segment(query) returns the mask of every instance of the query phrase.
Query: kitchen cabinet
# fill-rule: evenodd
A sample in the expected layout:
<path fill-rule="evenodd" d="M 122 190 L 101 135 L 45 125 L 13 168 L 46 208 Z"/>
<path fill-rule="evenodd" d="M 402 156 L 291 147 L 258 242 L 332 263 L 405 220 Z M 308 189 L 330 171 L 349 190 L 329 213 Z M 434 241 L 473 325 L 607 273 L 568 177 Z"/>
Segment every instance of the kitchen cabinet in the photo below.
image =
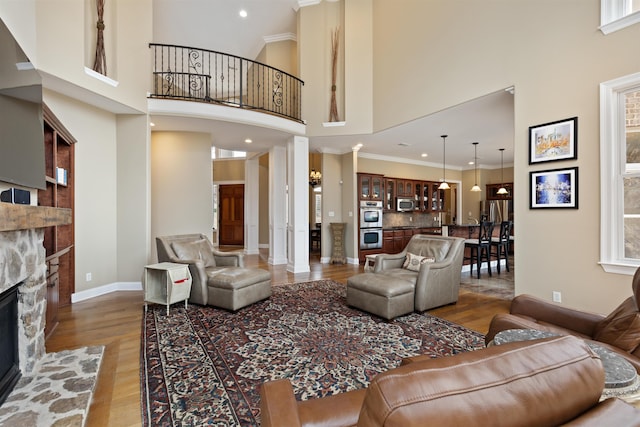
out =
<path fill-rule="evenodd" d="M 513 200 L 513 183 L 504 183 L 504 186 L 508 193 L 503 195 L 497 193 L 498 189 L 503 185 L 501 183 L 497 184 L 486 184 L 486 200 Z"/>
<path fill-rule="evenodd" d="M 374 200 L 383 201 L 383 183 L 384 179 L 383 175 L 368 174 L 364 174 L 358 173 L 358 185 L 360 197 L 360 200 Z"/>
<path fill-rule="evenodd" d="M 435 182 L 430 183 L 431 193 L 430 198 L 431 196 L 431 212 L 439 212 L 444 211 L 445 201 L 445 191 L 438 188 L 441 183 Z"/>
<path fill-rule="evenodd" d="M 414 180 L 398 179 L 396 177 L 396 181 L 397 195 L 399 197 L 403 197 L 414 198 Z"/>
<path fill-rule="evenodd" d="M 395 211 L 396 208 L 395 203 L 396 193 L 397 195 L 396 188 L 396 180 L 392 178 L 385 178 L 384 183 L 384 189 L 385 187 L 383 206 L 385 211 Z"/>

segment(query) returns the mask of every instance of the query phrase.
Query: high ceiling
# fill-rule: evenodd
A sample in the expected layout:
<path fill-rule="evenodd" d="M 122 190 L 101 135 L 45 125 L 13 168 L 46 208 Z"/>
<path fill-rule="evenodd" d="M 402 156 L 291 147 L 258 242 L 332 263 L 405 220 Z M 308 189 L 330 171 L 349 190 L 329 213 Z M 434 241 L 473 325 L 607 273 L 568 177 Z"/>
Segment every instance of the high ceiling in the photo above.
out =
<path fill-rule="evenodd" d="M 446 133 L 446 163 L 449 168 L 470 169 L 474 154 L 472 142 L 478 141 L 478 167 L 499 168 L 501 161 L 499 149 L 504 148 L 504 165 L 511 165 L 513 161 L 514 116 L 513 111 L 513 91 L 502 90 L 431 115 L 369 135 L 356 135 L 329 137 L 310 137 L 310 152 L 347 153 L 358 143 L 363 144 L 360 153 L 442 166 L 443 156 L 443 139 L 439 136 Z M 255 58 L 265 44 L 265 37 L 296 33 L 297 0 L 154 0 L 154 42 L 197 47 L 228 53 L 248 58 Z M 217 147 L 234 150 L 247 150 L 245 139 L 252 138 L 251 151 L 266 151 L 274 144 L 282 144 L 287 138 L 281 132 L 234 123 L 181 118 L 153 117 L 157 130 L 185 130 L 211 132 L 212 142 Z M 247 11 L 246 19 L 239 16 L 240 8 Z M 232 35 L 225 37 L 218 37 L 222 34 Z"/>

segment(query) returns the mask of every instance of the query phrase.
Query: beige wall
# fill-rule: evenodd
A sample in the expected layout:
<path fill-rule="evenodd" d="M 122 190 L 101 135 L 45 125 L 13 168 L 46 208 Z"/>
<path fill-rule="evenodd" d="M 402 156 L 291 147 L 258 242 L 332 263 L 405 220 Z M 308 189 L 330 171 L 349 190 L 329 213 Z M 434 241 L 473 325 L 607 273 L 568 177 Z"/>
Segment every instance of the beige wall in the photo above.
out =
<path fill-rule="evenodd" d="M 44 91 L 44 100 L 54 113 L 77 140 L 75 147 L 75 210 L 74 214 L 76 271 L 75 278 L 76 293 L 98 286 L 118 282 L 117 241 L 118 228 L 117 213 L 118 203 L 117 172 L 117 120 L 114 114 L 102 111 L 77 101 L 49 91 Z M 86 282 L 86 273 L 92 273 L 92 282 Z"/>
<path fill-rule="evenodd" d="M 317 5 L 304 7 L 299 10 L 299 28 L 298 41 L 300 61 L 300 77 L 305 83 L 302 102 L 303 118 L 307 120 L 307 136 L 359 134 L 371 132 L 373 124 L 373 88 L 373 50 L 372 39 L 373 29 L 372 12 L 373 8 L 372 0 L 342 0 L 334 2 L 322 2 Z M 340 121 L 345 121 L 345 126 L 335 127 L 323 127 L 322 123 L 328 121 L 331 95 L 331 32 L 340 25 L 341 44 L 339 48 L 338 73 L 336 96 Z"/>
<path fill-rule="evenodd" d="M 607 313 L 631 293 L 629 276 L 604 273 L 599 264 L 599 174 L 592 171 L 599 171 L 599 83 L 638 71 L 638 55 L 629 55 L 628 48 L 640 39 L 640 26 L 636 25 L 604 37 L 599 30 L 600 0 L 567 0 L 560 2 L 551 0 L 464 2 L 405 0 L 401 8 L 397 2 L 376 1 L 374 9 L 375 82 L 374 87 L 374 113 L 376 130 L 404 122 L 510 86 L 515 85 L 514 183 L 517 248 L 515 275 L 516 293 L 530 293 L 550 300 L 552 291 L 561 291 L 564 304 Z M 579 118 L 578 159 L 549 165 L 528 166 L 528 126 L 574 116 Z M 529 171 L 577 165 L 580 169 L 579 210 L 528 210 L 528 177 Z M 416 87 L 425 95 L 416 97 Z"/>
<path fill-rule="evenodd" d="M 151 132 L 151 238 L 162 235 L 203 233 L 211 239 L 213 223 L 213 198 L 211 177 L 210 136 L 204 133 L 188 132 Z"/>
<path fill-rule="evenodd" d="M 269 66 L 274 67 L 294 76 L 298 76 L 297 51 L 297 43 L 292 40 L 285 40 L 281 41 L 267 43 L 255 60 Z"/>
<path fill-rule="evenodd" d="M 151 218 L 150 205 L 150 175 L 151 171 L 150 156 L 150 129 L 147 115 L 117 115 L 117 216 L 118 232 L 117 236 L 118 282 L 138 282 L 143 266 L 149 264 L 151 260 L 156 258 L 155 241 L 150 238 L 150 222 Z"/>
<path fill-rule="evenodd" d="M 213 180 L 215 183 L 226 182 L 236 182 L 240 181 L 244 182 L 245 178 L 245 163 L 244 159 L 233 160 L 229 159 L 217 160 L 213 161 Z"/>

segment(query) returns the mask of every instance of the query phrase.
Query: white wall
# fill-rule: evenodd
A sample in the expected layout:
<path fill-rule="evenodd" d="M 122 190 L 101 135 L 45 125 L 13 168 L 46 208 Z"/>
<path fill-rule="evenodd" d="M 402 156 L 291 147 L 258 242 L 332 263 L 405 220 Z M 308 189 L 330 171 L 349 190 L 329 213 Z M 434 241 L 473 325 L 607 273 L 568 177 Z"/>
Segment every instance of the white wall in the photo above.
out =
<path fill-rule="evenodd" d="M 212 239 L 213 215 L 211 143 L 209 134 L 192 132 L 151 132 L 151 236 L 154 242 L 155 237 L 165 235 L 201 233 Z M 157 260 L 157 253 L 153 252 L 151 257 Z"/>

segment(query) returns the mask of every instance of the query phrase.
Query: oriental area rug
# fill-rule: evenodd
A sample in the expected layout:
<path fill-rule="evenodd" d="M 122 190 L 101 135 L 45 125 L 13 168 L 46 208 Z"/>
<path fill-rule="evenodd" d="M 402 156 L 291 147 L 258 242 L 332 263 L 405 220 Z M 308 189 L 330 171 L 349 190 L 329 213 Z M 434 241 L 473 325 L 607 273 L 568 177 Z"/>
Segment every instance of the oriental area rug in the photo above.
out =
<path fill-rule="evenodd" d="M 366 387 L 375 375 L 398 366 L 402 358 L 424 353 L 437 358 L 484 347 L 483 335 L 442 319 L 426 314 L 415 313 L 400 317 L 390 322 L 346 306 L 346 286 L 330 279 L 310 282 L 273 286 L 273 295 L 268 299 L 242 309 L 235 313 L 213 307 L 173 305 L 168 317 L 164 306 L 151 306 L 143 318 L 141 347 L 141 388 L 143 425 L 148 426 L 260 426 L 259 387 L 263 382 L 283 378 L 291 380 L 297 400 L 306 400 Z"/>

